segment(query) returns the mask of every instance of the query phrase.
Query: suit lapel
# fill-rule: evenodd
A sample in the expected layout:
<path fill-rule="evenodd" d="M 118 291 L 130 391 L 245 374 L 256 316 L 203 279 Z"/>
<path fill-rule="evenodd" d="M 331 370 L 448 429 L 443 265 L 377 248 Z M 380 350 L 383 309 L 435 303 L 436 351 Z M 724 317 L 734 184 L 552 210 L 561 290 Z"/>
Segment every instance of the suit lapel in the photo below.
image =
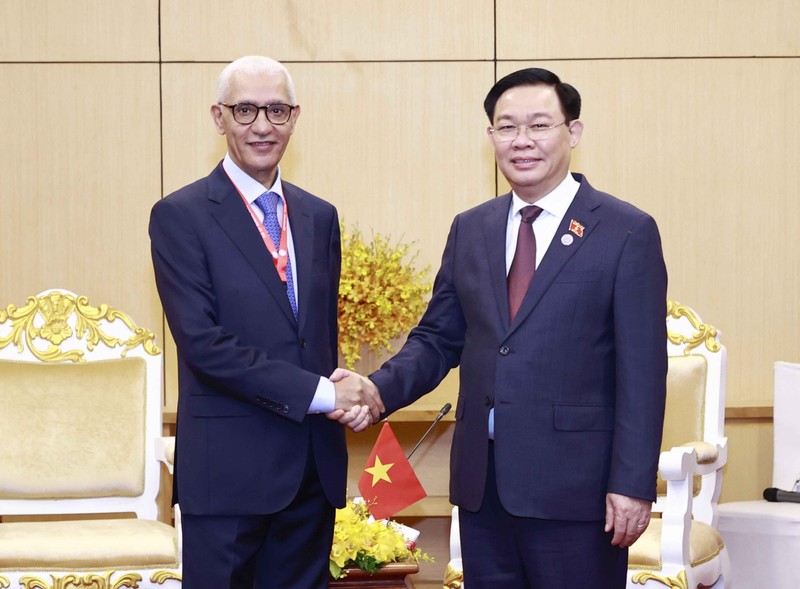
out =
<path fill-rule="evenodd" d="M 492 201 L 492 206 L 483 224 L 484 248 L 487 254 L 490 277 L 489 281 L 493 288 L 499 314 L 504 327 L 508 327 L 509 318 L 508 293 L 506 275 L 506 254 L 505 250 L 508 213 L 511 201 L 511 192 Z"/>
<path fill-rule="evenodd" d="M 583 245 L 588 239 L 590 234 L 599 222 L 599 218 L 595 211 L 599 204 L 594 197 L 594 190 L 586 181 L 581 179 L 581 185 L 575 196 L 537 269 L 530 287 L 514 320 L 509 329 L 512 331 L 523 322 L 539 302 L 567 262 Z M 570 231 L 571 220 L 577 221 L 583 228 L 581 237 Z M 573 238 L 570 243 L 564 244 L 561 240 L 564 235 L 569 235 Z"/>
<path fill-rule="evenodd" d="M 271 257 L 242 199 L 220 164 L 209 177 L 209 199 L 216 204 L 211 213 L 257 274 L 277 303 L 290 320 L 295 321 L 286 293 L 286 289 L 276 270 Z"/>
<path fill-rule="evenodd" d="M 312 275 L 313 247 L 315 234 L 312 214 L 308 207 L 308 203 L 302 192 L 288 182 L 283 182 L 284 195 L 287 202 L 296 266 L 293 270 L 293 277 L 297 284 L 299 298 L 298 303 L 298 314 L 301 326 L 311 306 L 311 288 L 310 279 Z"/>

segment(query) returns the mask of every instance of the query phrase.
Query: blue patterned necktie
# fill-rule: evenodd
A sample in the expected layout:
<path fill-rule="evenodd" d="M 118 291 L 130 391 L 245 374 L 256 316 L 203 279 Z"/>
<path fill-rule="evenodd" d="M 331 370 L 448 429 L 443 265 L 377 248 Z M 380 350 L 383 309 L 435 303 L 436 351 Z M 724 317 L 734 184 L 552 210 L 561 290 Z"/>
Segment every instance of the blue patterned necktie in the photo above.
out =
<path fill-rule="evenodd" d="M 274 192 L 265 192 L 257 198 L 254 202 L 264 214 L 263 224 L 269 234 L 276 249 L 280 249 L 281 229 L 281 225 L 278 220 L 277 213 L 277 204 L 280 198 L 278 194 Z M 294 289 L 291 261 L 287 252 L 286 279 L 287 294 L 291 308 L 295 317 L 298 318 L 298 309 Z"/>

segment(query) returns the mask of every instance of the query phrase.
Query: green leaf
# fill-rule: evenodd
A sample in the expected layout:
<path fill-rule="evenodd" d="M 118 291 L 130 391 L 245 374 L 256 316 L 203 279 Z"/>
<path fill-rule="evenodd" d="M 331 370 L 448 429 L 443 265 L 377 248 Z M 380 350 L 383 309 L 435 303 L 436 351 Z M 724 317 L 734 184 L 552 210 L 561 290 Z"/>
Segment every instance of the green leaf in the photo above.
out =
<path fill-rule="evenodd" d="M 329 566 L 330 574 L 332 578 L 336 579 L 340 578 L 343 569 L 337 565 L 333 560 L 329 560 Z"/>

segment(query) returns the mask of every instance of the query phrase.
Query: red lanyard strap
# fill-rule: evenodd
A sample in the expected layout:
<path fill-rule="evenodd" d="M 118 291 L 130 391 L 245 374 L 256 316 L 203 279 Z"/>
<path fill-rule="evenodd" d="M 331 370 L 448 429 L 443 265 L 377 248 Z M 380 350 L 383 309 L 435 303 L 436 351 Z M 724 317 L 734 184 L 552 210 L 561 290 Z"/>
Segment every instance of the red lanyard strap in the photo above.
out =
<path fill-rule="evenodd" d="M 264 225 L 255 212 L 251 204 L 234 183 L 236 188 L 257 228 L 264 243 L 273 258 L 273 262 L 277 270 L 282 281 L 287 283 L 286 270 L 288 259 L 288 206 L 285 197 L 281 196 L 283 206 L 280 243 L 277 249 Z"/>

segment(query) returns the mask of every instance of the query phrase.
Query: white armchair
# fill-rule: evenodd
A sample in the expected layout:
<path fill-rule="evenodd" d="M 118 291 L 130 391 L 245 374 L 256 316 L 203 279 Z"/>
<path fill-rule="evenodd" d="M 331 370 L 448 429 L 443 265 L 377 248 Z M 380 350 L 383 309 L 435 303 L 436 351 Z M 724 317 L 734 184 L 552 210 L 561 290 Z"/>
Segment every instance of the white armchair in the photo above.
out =
<path fill-rule="evenodd" d="M 10 305 L 0 311 L 0 526 L 0 588 L 49 589 L 157 589 L 179 589 L 181 582 L 181 555 L 177 528 L 158 521 L 156 497 L 159 491 L 161 467 L 156 456 L 159 451 L 166 459 L 168 444 L 161 439 L 162 383 L 162 356 L 150 331 L 136 326 L 126 315 L 105 305 L 90 306 L 87 299 L 63 290 L 50 290 L 28 298 L 22 308 Z"/>
<path fill-rule="evenodd" d="M 719 528 L 724 537 L 730 553 L 737 589 L 795 589 L 800 583 L 800 503 L 773 503 L 762 500 L 724 503 L 720 505 Z M 772 487 L 790 491 L 800 474 L 800 363 L 775 362 L 774 369 L 774 451 Z"/>
<path fill-rule="evenodd" d="M 727 439 L 724 434 L 726 351 L 719 341 L 717 329 L 703 323 L 694 310 L 670 300 L 667 311 L 669 366 L 667 388 L 667 406 L 661 456 L 659 462 L 659 495 L 653 509 L 662 516 L 653 518 L 647 530 L 629 550 L 628 589 L 654 589 L 658 588 L 693 589 L 700 587 L 723 589 L 729 582 L 729 561 L 726 548 L 717 529 L 717 505 L 722 485 L 722 469 L 727 460 Z"/>

